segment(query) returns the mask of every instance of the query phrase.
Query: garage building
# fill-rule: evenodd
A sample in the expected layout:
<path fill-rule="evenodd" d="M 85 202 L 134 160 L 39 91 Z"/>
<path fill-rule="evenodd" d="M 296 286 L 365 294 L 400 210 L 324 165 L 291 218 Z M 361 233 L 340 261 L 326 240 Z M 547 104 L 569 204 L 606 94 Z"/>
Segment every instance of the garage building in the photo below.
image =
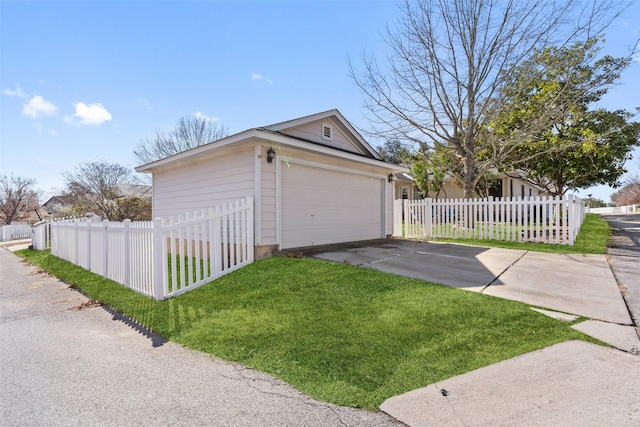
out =
<path fill-rule="evenodd" d="M 404 167 L 384 162 L 380 156 L 336 109 L 268 126 L 251 129 L 199 147 L 135 168 L 139 172 L 151 173 L 153 178 L 153 218 L 174 217 L 250 196 L 254 197 L 255 257 L 260 258 L 270 255 L 274 250 L 382 238 L 392 235 L 392 214 L 394 194 L 393 173 L 408 172 Z"/>

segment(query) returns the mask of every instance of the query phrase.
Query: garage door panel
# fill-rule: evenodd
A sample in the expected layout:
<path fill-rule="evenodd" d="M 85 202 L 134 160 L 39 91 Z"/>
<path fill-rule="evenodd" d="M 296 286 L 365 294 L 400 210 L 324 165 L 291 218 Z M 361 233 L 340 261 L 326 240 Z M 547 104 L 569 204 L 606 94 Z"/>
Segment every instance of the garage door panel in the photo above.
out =
<path fill-rule="evenodd" d="M 281 246 L 286 248 L 379 238 L 382 232 L 382 195 L 383 187 L 380 179 L 291 163 L 289 167 L 283 167 L 281 175 Z"/>

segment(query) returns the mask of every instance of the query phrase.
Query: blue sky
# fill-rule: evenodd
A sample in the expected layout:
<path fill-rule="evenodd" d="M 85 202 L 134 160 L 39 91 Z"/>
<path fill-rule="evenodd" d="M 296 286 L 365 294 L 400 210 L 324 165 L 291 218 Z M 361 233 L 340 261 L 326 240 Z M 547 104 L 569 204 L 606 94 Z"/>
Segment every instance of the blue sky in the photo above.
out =
<path fill-rule="evenodd" d="M 368 127 L 361 94 L 348 76 L 347 57 L 357 58 L 362 52 L 384 54 L 381 34 L 399 15 L 393 1 L 293 1 L 289 2 L 157 1 L 0 1 L 0 172 L 35 178 L 46 199 L 63 187 L 63 174 L 82 162 L 104 160 L 133 167 L 137 165 L 133 152 L 140 140 L 159 130 L 170 130 L 181 116 L 196 114 L 222 121 L 233 133 L 336 108 L 356 127 Z M 606 53 L 622 56 L 640 35 L 640 1 L 636 1 L 607 33 Z M 621 85 L 613 89 L 602 104 L 608 108 L 630 110 L 640 105 L 640 62 L 636 61 L 622 76 Z M 603 187 L 580 192 L 607 200 L 613 190 Z M 640 175 L 640 151 L 628 169 Z"/>

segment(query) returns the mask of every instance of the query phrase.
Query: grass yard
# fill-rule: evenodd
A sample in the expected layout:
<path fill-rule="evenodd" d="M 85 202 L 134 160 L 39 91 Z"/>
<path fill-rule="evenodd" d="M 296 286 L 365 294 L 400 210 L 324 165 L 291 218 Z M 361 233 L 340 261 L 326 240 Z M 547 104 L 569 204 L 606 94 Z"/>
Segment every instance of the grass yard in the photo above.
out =
<path fill-rule="evenodd" d="M 470 239 L 464 239 L 460 238 L 454 239 L 427 239 L 431 241 L 448 242 L 480 246 L 494 247 L 510 249 L 519 249 L 540 252 L 567 254 L 605 254 L 611 235 L 610 228 L 607 223 L 600 215 L 587 213 L 585 216 L 584 222 L 573 246 L 556 244 L 536 243 L 509 241 Z"/>
<path fill-rule="evenodd" d="M 25 250 L 17 253 L 31 262 L 135 320 L 168 340 L 274 375 L 315 398 L 337 404 L 374 410 L 389 397 L 521 354 L 571 339 L 594 340 L 572 329 L 566 324 L 530 310 L 528 305 L 347 265 L 309 259 L 275 258 L 259 261 L 193 291 L 166 301 L 157 302 L 44 252 Z"/>

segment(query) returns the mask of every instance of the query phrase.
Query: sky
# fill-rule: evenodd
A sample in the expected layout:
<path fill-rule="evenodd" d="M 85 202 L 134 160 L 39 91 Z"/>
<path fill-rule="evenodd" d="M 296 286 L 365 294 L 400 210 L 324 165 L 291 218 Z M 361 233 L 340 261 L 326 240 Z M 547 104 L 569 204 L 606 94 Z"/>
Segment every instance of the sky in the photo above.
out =
<path fill-rule="evenodd" d="M 65 172 L 71 172 L 80 163 L 102 160 L 135 168 L 138 164 L 133 152 L 139 142 L 157 131 L 170 131 L 181 116 L 197 115 L 226 124 L 231 134 L 336 108 L 359 130 L 369 127 L 361 93 L 349 76 L 348 57 L 357 61 L 363 53 L 384 56 L 383 32 L 400 16 L 394 1 L 115 1 L 60 1 L 0 0 L 0 173 L 36 179 L 43 202 L 63 189 Z M 640 0 L 636 0 L 607 32 L 603 54 L 623 56 L 640 36 Z M 640 57 L 624 73 L 620 81 L 600 103 L 604 108 L 632 110 L 640 104 Z M 608 201 L 613 189 L 600 186 L 578 192 Z M 630 174 L 640 175 L 640 149 L 628 166 Z"/>

